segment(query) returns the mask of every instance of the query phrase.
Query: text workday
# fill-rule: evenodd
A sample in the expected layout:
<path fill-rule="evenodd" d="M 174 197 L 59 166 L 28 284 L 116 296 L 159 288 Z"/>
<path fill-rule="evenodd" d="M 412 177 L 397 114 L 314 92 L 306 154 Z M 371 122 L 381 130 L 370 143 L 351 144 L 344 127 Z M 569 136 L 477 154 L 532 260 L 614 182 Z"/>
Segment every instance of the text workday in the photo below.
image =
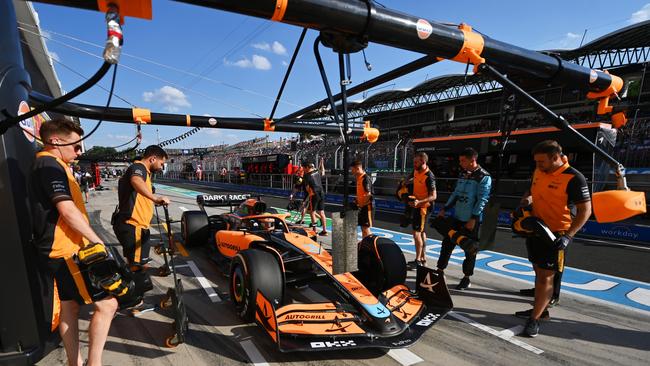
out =
<path fill-rule="evenodd" d="M 618 226 L 608 229 L 602 228 L 600 233 L 612 237 L 630 239 L 636 240 L 638 238 L 639 234 L 633 231 L 629 228 L 625 226 Z"/>

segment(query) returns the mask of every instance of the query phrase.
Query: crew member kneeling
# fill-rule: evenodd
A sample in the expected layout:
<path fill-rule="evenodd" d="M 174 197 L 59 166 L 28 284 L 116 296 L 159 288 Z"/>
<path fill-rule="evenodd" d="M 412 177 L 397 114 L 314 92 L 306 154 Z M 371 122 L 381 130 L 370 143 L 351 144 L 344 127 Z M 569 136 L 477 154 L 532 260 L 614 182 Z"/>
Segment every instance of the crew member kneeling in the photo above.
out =
<path fill-rule="evenodd" d="M 118 301 L 106 292 L 92 286 L 87 272 L 81 272 L 74 258 L 77 252 L 88 243 L 101 243 L 102 241 L 90 226 L 80 188 L 71 172 L 69 164 L 81 154 L 81 143 L 75 143 L 83 134 L 83 130 L 75 123 L 66 119 L 57 119 L 46 122 L 41 126 L 40 133 L 45 148 L 37 154 L 30 177 L 30 192 L 34 237 L 33 241 L 39 253 L 39 265 L 44 267 L 55 277 L 59 298 L 61 302 L 59 332 L 63 341 L 69 365 L 81 365 L 83 361 L 80 353 L 78 319 L 80 305 L 93 303 L 94 310 L 88 331 L 89 341 L 88 365 L 101 365 L 102 354 L 112 319 L 118 307 Z"/>
<path fill-rule="evenodd" d="M 471 148 L 465 148 L 459 157 L 459 164 L 462 170 L 456 185 L 455 189 L 438 215 L 438 217 L 444 217 L 445 211 L 453 207 L 454 213 L 451 219 L 451 228 L 455 230 L 465 230 L 468 236 L 478 244 L 478 233 L 483 211 L 488 201 L 491 187 L 491 178 L 488 172 L 477 163 L 478 152 Z M 478 247 L 470 250 L 464 248 L 465 252 L 465 258 L 463 262 L 463 270 L 464 276 L 455 289 L 462 290 L 470 287 L 470 278 L 473 274 Z M 436 267 L 442 270 L 446 269 L 453 250 L 456 245 L 448 235 L 444 235 L 440 256 Z"/>
<path fill-rule="evenodd" d="M 584 176 L 562 159 L 562 147 L 554 140 L 541 141 L 532 151 L 536 165 L 533 175 L 530 189 L 521 201 L 526 205 L 532 204 L 532 216 L 539 218 L 552 231 L 556 238 L 552 244 L 548 244 L 538 236 L 527 237 L 526 243 L 529 259 L 535 271 L 535 297 L 533 309 L 516 313 L 517 316 L 527 315 L 528 319 L 524 329 L 524 334 L 531 337 L 537 336 L 539 329 L 539 319 L 548 316 L 547 308 L 553 292 L 553 281 L 555 273 L 563 270 L 566 247 L 571 243 L 574 236 L 586 222 L 591 214 L 591 204 L 589 190 Z M 576 214 L 573 218 L 571 207 L 576 207 Z"/>
<path fill-rule="evenodd" d="M 133 272 L 141 271 L 144 265 L 150 261 L 149 228 L 153 213 L 153 204 L 166 205 L 170 202 L 167 197 L 153 194 L 151 179 L 151 173 L 161 171 L 168 156 L 162 148 L 156 145 L 151 145 L 145 149 L 142 160 L 136 161 L 128 168 L 118 182 L 118 189 L 119 205 L 113 221 L 114 232 L 123 248 L 123 254 Z"/>
<path fill-rule="evenodd" d="M 352 174 L 356 177 L 356 195 L 355 204 L 358 209 L 358 224 L 361 228 L 362 232 L 362 237 L 364 238 L 372 234 L 371 230 L 374 214 L 374 199 L 371 177 L 364 171 L 362 163 L 358 160 L 355 160 L 350 166 Z"/>

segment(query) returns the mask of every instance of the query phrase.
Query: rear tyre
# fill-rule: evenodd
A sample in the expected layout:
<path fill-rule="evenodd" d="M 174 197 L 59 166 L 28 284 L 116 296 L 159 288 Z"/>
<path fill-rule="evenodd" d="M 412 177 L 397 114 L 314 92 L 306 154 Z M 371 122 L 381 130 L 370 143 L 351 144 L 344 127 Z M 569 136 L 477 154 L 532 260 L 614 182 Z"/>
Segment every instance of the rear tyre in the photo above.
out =
<path fill-rule="evenodd" d="M 282 272 L 278 261 L 274 255 L 265 251 L 257 249 L 249 249 L 240 252 L 233 258 L 231 266 L 229 282 L 230 298 L 239 316 L 246 321 L 253 321 L 255 317 L 257 293 L 260 291 L 276 308 L 283 303 L 284 283 Z"/>
<path fill-rule="evenodd" d="M 405 283 L 407 272 L 406 261 L 400 247 L 392 240 L 374 235 L 365 238 L 359 243 L 358 264 L 357 278 L 375 295 L 391 288 L 396 285 Z"/>
<path fill-rule="evenodd" d="M 205 245 L 207 243 L 209 236 L 209 223 L 207 214 L 202 211 L 194 210 L 196 211 L 184 211 L 181 217 L 181 230 L 185 246 L 189 247 L 193 247 Z"/>

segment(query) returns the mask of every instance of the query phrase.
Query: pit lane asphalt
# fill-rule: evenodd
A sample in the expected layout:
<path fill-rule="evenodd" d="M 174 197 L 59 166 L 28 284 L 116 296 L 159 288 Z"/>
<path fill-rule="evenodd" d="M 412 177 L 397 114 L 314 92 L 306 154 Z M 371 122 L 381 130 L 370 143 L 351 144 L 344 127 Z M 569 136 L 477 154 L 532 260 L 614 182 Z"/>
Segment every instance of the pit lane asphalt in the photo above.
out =
<path fill-rule="evenodd" d="M 243 324 L 234 313 L 226 298 L 227 282 L 206 257 L 203 248 L 189 248 L 189 256 L 177 257 L 178 271 L 185 288 L 185 298 L 191 323 L 186 343 L 174 349 L 165 348 L 162 342 L 170 332 L 172 320 L 168 311 L 157 310 L 135 318 L 119 315 L 114 321 L 104 355 L 104 365 L 232 365 L 236 364 L 321 365 L 485 365 L 546 365 L 550 364 L 603 365 L 646 365 L 650 355 L 650 315 L 569 295 L 563 297 L 561 306 L 551 309 L 552 320 L 543 323 L 540 336 L 533 339 L 516 336 L 524 321 L 510 315 L 515 311 L 530 308 L 530 299 L 515 294 L 523 284 L 484 272 L 474 275 L 473 288 L 462 292 L 451 290 L 455 306 L 454 312 L 431 329 L 411 348 L 394 352 L 379 350 L 338 350 L 330 352 L 284 354 L 277 351 L 265 333 L 254 324 Z M 109 221 L 116 200 L 115 181 L 106 184 L 111 190 L 91 193 L 91 202 L 87 205 L 93 227 L 109 243 L 116 243 Z M 161 190 L 173 199 L 169 214 L 178 220 L 183 210 L 196 208 L 194 199 Z M 157 302 L 172 282 L 170 277 L 153 277 L 155 288 L 146 298 L 151 302 Z M 60 347 L 41 361 L 39 365 L 61 365 L 65 357 Z M 87 308 L 80 326 L 83 355 L 87 352 L 87 330 L 89 314 Z M 446 275 L 451 288 L 462 275 L 458 266 L 451 265 Z M 187 189 L 205 192 L 215 191 L 188 184 Z M 208 296 L 206 286 L 213 290 L 223 302 Z M 162 265 L 162 259 L 153 253 L 154 266 Z M 152 225 L 152 240 L 157 241 L 158 229 Z M 413 288 L 414 273 L 410 271 L 407 283 Z M 383 226 L 387 220 L 379 216 L 379 225 Z M 172 231 L 179 232 L 179 225 L 175 224 Z M 267 197 L 272 207 L 277 202 Z M 190 263 L 200 272 L 195 273 Z M 220 210 L 209 209 L 213 214 Z M 414 256 L 407 254 L 409 261 Z M 385 226 L 397 230 L 395 226 Z"/>

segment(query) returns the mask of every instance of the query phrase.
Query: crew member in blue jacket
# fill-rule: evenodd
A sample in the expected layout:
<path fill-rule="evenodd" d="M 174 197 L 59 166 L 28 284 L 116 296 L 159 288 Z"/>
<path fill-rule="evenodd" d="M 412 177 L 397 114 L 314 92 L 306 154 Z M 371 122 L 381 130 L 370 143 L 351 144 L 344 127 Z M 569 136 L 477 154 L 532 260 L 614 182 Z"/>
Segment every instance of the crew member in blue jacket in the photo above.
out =
<path fill-rule="evenodd" d="M 446 211 L 453 207 L 454 211 L 452 218 L 453 228 L 457 230 L 464 228 L 471 238 L 478 241 L 478 234 L 483 212 L 489 198 L 492 182 L 490 174 L 477 163 L 478 153 L 472 148 L 467 147 L 459 156 L 459 163 L 461 170 L 455 189 L 438 215 L 443 218 Z M 464 277 L 455 289 L 462 290 L 470 287 L 470 278 L 473 274 L 476 260 L 476 253 L 471 254 L 466 251 L 463 266 Z M 442 242 L 442 246 L 437 265 L 438 269 L 442 270 L 446 268 L 455 245 L 446 235 Z"/>

